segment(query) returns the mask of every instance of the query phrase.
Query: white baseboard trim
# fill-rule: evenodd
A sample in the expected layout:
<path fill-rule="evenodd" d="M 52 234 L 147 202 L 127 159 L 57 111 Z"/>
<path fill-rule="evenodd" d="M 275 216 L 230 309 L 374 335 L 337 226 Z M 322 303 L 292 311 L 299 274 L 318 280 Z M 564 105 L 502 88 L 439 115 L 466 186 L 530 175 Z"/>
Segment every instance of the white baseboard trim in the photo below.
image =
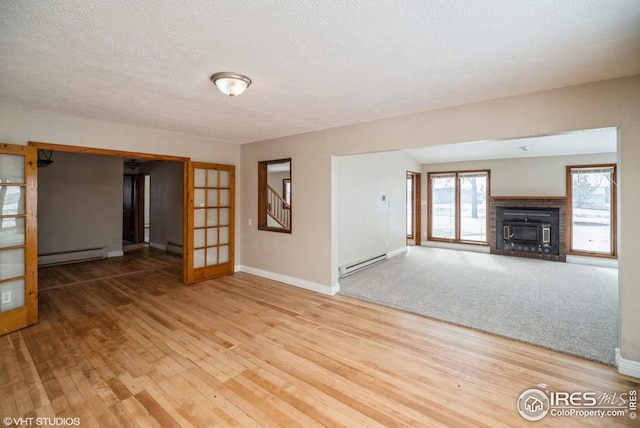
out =
<path fill-rule="evenodd" d="M 640 362 L 626 359 L 622 358 L 619 348 L 615 348 L 615 361 L 618 368 L 618 372 L 621 374 L 640 379 Z"/>
<path fill-rule="evenodd" d="M 490 253 L 490 249 L 489 246 L 481 245 L 453 243 L 444 242 L 428 241 L 421 242 L 421 246 L 447 249 L 468 251 L 484 253 Z"/>
<path fill-rule="evenodd" d="M 163 251 L 167 251 L 167 247 L 168 246 L 160 244 L 151 242 L 149 243 L 149 247 L 159 250 Z"/>
<path fill-rule="evenodd" d="M 570 255 L 566 255 L 566 262 L 576 264 L 588 265 L 618 269 L 618 259 L 608 259 L 596 257 L 582 256 Z"/>
<path fill-rule="evenodd" d="M 407 246 L 403 246 L 405 247 L 402 247 L 387 253 L 387 257 L 390 258 L 394 257 L 396 256 L 407 252 Z"/>
<path fill-rule="evenodd" d="M 236 270 L 280 282 L 327 295 L 335 295 L 339 290 L 339 284 L 332 286 L 327 286 L 317 283 L 301 279 L 264 270 L 242 265 L 236 266 Z"/>
<path fill-rule="evenodd" d="M 109 251 L 107 254 L 107 258 L 120 257 L 124 255 L 124 253 L 122 250 L 119 250 L 115 251 Z"/>

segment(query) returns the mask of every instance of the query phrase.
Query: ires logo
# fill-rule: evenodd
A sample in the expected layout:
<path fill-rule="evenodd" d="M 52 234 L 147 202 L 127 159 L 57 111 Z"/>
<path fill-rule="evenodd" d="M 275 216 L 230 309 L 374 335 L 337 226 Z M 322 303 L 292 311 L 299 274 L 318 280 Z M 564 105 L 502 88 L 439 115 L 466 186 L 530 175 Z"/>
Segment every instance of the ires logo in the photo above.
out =
<path fill-rule="evenodd" d="M 523 418 L 529 421 L 537 421 L 545 417 L 549 410 L 550 406 L 549 400 L 545 393 L 537 389 L 528 389 L 519 396 L 517 404 L 518 411 Z"/>
<path fill-rule="evenodd" d="M 528 421 L 538 421 L 546 416 L 569 417 L 575 416 L 584 418 L 591 417 L 603 418 L 608 417 L 627 417 L 632 420 L 636 420 L 637 398 L 637 390 L 631 390 L 627 392 L 610 394 L 606 392 L 598 393 L 593 391 L 581 392 L 548 391 L 547 385 L 539 384 L 544 390 L 537 389 L 528 389 L 518 396 L 517 408 L 521 416 Z"/>
<path fill-rule="evenodd" d="M 575 392 L 571 393 L 565 392 L 549 392 L 549 398 L 550 406 L 555 407 L 570 407 L 591 406 L 595 406 L 598 404 L 597 397 L 597 393 L 593 392 Z"/>

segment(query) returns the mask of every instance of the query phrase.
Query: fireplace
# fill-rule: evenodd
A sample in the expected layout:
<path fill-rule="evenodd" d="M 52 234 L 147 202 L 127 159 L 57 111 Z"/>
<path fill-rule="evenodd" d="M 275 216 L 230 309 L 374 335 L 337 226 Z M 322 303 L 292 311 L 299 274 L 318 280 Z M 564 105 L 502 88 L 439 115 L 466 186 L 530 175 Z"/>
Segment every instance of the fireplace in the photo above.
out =
<path fill-rule="evenodd" d="M 491 253 L 497 254 L 557 261 L 566 261 L 566 199 L 562 197 L 490 197 L 491 228 L 489 241 Z"/>
<path fill-rule="evenodd" d="M 498 207 L 496 217 L 497 246 L 504 251 L 559 255 L 559 212 L 558 208 L 544 209 L 534 209 L 502 207 Z"/>

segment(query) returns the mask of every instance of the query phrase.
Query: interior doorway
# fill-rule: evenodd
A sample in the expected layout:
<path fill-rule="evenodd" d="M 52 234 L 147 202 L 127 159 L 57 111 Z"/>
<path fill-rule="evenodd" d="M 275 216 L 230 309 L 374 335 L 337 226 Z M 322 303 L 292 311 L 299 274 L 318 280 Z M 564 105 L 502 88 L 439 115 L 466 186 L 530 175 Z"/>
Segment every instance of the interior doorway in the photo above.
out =
<path fill-rule="evenodd" d="M 135 230 L 137 226 L 135 219 L 136 215 L 135 190 L 135 186 L 136 176 L 125 174 L 123 177 L 123 224 L 122 237 L 123 245 L 137 243 Z"/>
<path fill-rule="evenodd" d="M 181 249 L 188 238 L 185 233 L 186 200 L 188 193 L 188 174 L 190 159 L 180 157 L 30 142 L 30 146 L 53 153 L 53 164 L 39 172 L 55 176 L 47 178 L 38 197 L 49 204 L 49 212 L 53 211 L 58 214 L 39 217 L 38 235 L 43 235 L 45 245 L 39 245 L 38 267 L 131 255 L 131 251 L 143 250 L 154 259 L 159 258 L 151 250 L 161 250 L 181 259 L 183 282 L 186 277 L 186 256 Z M 81 188 L 68 189 L 63 187 L 79 174 L 83 176 Z M 156 241 L 163 245 L 150 245 L 154 234 L 149 232 L 154 220 L 156 224 Z M 151 174 L 155 174 L 156 195 L 150 190 Z M 49 217 L 64 223 L 63 227 L 45 222 Z M 175 251 L 168 251 L 168 242 L 175 243 Z M 43 203 L 41 209 L 48 205 Z"/>
<path fill-rule="evenodd" d="M 153 219 L 153 209 L 150 209 L 150 227 L 155 223 L 159 225 L 172 224 L 181 236 L 179 245 L 182 262 L 182 273 L 183 283 L 187 284 L 229 274 L 234 272 L 235 240 L 235 165 L 229 165 L 194 162 L 189 158 L 116 150 L 63 145 L 29 141 L 29 146 L 41 150 L 91 155 L 98 158 L 105 157 L 121 162 L 123 158 L 168 162 L 148 162 L 177 170 L 178 174 L 167 180 L 168 186 L 179 190 L 171 193 L 173 200 L 166 199 L 167 192 L 151 191 L 152 205 L 154 195 L 158 197 L 161 217 L 157 222 Z M 122 194 L 123 186 L 123 170 L 120 166 L 116 185 L 118 194 L 116 204 L 109 204 L 98 197 L 96 204 L 80 203 L 89 206 L 102 204 L 106 207 L 115 207 L 119 213 L 109 218 L 118 218 L 118 228 L 112 229 L 117 235 L 108 237 L 107 242 L 98 248 L 86 248 L 81 252 L 86 255 L 90 251 L 107 252 L 107 257 L 123 255 L 122 240 L 121 212 L 124 201 Z M 85 221 L 95 217 L 81 214 L 78 222 L 94 230 L 100 230 L 95 221 Z M 169 239 L 163 239 L 162 249 L 167 252 L 174 242 Z M 167 211 L 171 211 L 174 216 L 179 218 L 178 223 L 166 216 Z M 153 227 L 149 237 L 150 241 L 154 240 L 153 232 L 158 228 Z M 93 170 L 92 179 L 100 178 L 102 174 L 96 174 Z M 140 209 L 136 215 L 144 215 L 144 209 Z M 160 183 L 156 176 L 152 182 Z M 152 241 L 148 247 L 155 248 Z M 170 206 L 175 210 L 166 210 Z M 115 246 L 115 251 L 108 251 Z M 89 193 L 96 194 L 95 189 Z M 51 190 L 52 195 L 58 193 Z M 145 224 L 143 219 L 139 224 Z M 149 171 L 138 171 L 144 173 Z"/>
<path fill-rule="evenodd" d="M 150 230 L 150 182 L 151 176 L 147 173 L 138 173 L 134 174 L 125 172 L 123 179 L 123 223 L 122 237 L 123 245 L 144 244 L 149 244 Z"/>
<path fill-rule="evenodd" d="M 421 245 L 421 195 L 421 174 L 416 172 L 407 171 L 406 176 L 406 217 L 407 231 L 406 235 L 407 241 L 407 245 Z"/>
<path fill-rule="evenodd" d="M 144 205 L 143 212 L 143 242 L 149 245 L 150 239 L 150 202 L 151 176 L 148 174 L 144 174 L 144 192 L 143 201 Z"/>

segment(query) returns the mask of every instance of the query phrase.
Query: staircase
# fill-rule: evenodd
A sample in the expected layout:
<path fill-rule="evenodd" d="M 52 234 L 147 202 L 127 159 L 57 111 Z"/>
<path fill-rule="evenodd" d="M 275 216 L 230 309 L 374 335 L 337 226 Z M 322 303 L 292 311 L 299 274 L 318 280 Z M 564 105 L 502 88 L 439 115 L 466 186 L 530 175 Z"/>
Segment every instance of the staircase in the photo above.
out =
<path fill-rule="evenodd" d="M 267 185 L 267 195 L 268 199 L 267 208 L 267 214 L 284 229 L 290 229 L 291 223 L 291 205 L 274 189 L 271 186 Z"/>

